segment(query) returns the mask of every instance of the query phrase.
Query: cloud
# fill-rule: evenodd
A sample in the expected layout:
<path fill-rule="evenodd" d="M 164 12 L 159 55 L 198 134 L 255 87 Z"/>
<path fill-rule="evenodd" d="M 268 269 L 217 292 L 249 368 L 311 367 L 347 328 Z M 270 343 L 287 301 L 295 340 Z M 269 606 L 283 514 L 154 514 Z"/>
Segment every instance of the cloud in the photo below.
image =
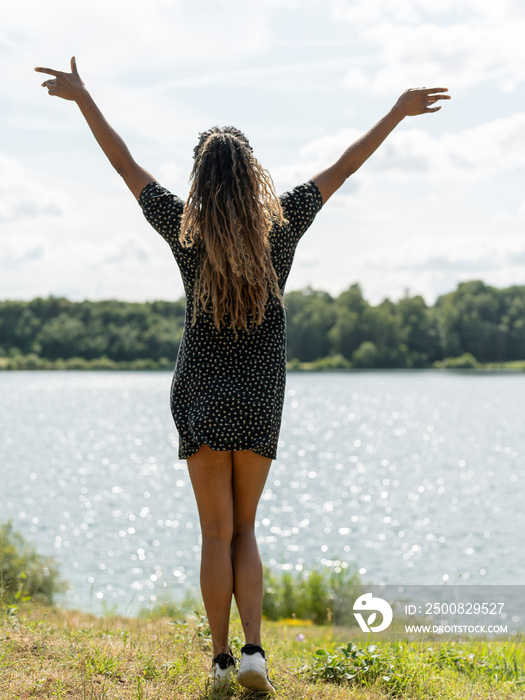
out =
<path fill-rule="evenodd" d="M 36 296 L 61 293 L 75 299 L 92 298 L 117 298 L 133 300 L 181 298 L 183 289 L 176 265 L 167 246 L 160 238 L 158 247 L 155 238 L 149 239 L 139 232 L 128 230 L 104 237 L 81 235 L 69 221 L 61 223 L 59 232 L 49 220 L 46 227 L 39 225 L 37 235 L 26 233 L 22 224 L 17 222 L 9 225 L 10 235 L 3 240 L 0 249 L 0 292 L 7 298 L 32 298 Z M 64 229 L 75 230 L 75 235 L 64 235 Z"/>
<path fill-rule="evenodd" d="M 331 16 L 335 22 L 345 22 L 359 29 L 361 46 L 374 50 L 374 64 L 365 72 L 353 69 L 346 76 L 346 85 L 359 86 L 367 77 L 370 87 L 379 93 L 388 93 L 401 84 L 416 86 L 424 84 L 450 82 L 456 87 L 470 87 L 495 80 L 501 90 L 513 90 L 524 80 L 525 58 L 522 48 L 522 40 L 525 30 L 525 9 L 516 0 L 501 0 L 494 2 L 487 0 L 443 0 L 433 3 L 423 0 L 334 0 Z"/>
<path fill-rule="evenodd" d="M 68 198 L 64 191 L 54 188 L 49 188 L 33 179 L 16 160 L 0 154 L 0 221 L 6 221 L 43 216 L 60 216 L 64 213 Z"/>
<path fill-rule="evenodd" d="M 525 168 L 525 113 L 518 113 L 505 118 L 498 119 L 454 133 L 445 133 L 436 137 L 422 129 L 399 127 L 370 159 L 352 182 L 354 186 L 375 183 L 382 179 L 403 184 L 412 181 L 446 184 L 456 180 L 463 185 L 489 180 L 497 175 Z M 333 164 L 363 132 L 353 128 L 345 128 L 333 134 L 315 138 L 300 148 L 296 162 L 292 165 L 274 168 L 274 172 L 287 182 L 293 179 L 310 177 Z"/>
<path fill-rule="evenodd" d="M 166 161 L 159 166 L 159 175 L 158 180 L 169 190 L 178 194 L 181 198 L 185 199 L 189 189 L 189 171 L 184 171 L 179 162 L 171 161 Z"/>
<path fill-rule="evenodd" d="M 4 35 L 0 35 L 0 44 L 2 44 L 14 52 L 24 56 L 30 56 L 29 52 L 23 49 L 14 41 Z"/>
<path fill-rule="evenodd" d="M 408 271 L 429 272 L 447 272 L 464 273 L 472 276 L 516 266 L 522 267 L 525 263 L 525 241 L 523 236 L 512 234 L 504 237 L 477 234 L 449 237 L 443 237 L 419 235 L 394 246 L 381 249 L 360 257 L 359 263 L 367 267 L 377 269 L 404 272 Z"/>
<path fill-rule="evenodd" d="M 407 289 L 413 294 L 421 294 L 428 303 L 433 303 L 438 296 L 452 291 L 459 282 L 482 278 L 486 283 L 499 287 L 507 287 L 514 284 L 522 285 L 525 278 L 525 242 L 521 234 L 508 235 L 503 238 L 492 235 L 460 235 L 445 238 L 433 235 L 422 234 L 401 242 L 397 239 L 394 245 L 383 244 L 376 251 L 355 257 L 352 266 L 352 274 L 361 281 L 367 297 L 374 303 L 379 303 L 384 297 L 400 298 Z"/>
<path fill-rule="evenodd" d="M 447 25 L 453 22 L 466 22 L 471 19 L 484 23 L 498 23 L 525 18 L 525 11 L 519 0 L 500 0 L 496 4 L 491 0 L 442 0 L 434 3 L 425 0 L 332 0 L 331 15 L 333 19 L 338 21 L 343 20 L 349 23 L 361 26 L 366 26 L 384 21 L 409 25 L 417 25 L 431 20 L 437 24 Z"/>
<path fill-rule="evenodd" d="M 293 186 L 310 178 L 325 168 L 333 164 L 342 154 L 346 148 L 363 133 L 353 128 L 347 128 L 330 135 L 326 134 L 311 140 L 299 148 L 296 161 L 288 165 L 277 165 L 272 168 L 272 176 L 274 181 L 278 181 L 286 187 Z"/>
<path fill-rule="evenodd" d="M 94 257 L 91 262 L 93 266 L 97 267 L 108 265 L 121 265 L 129 261 L 137 261 L 140 263 L 147 263 L 151 257 L 151 249 L 141 238 L 134 236 L 121 236 L 104 246 L 98 246 Z M 91 246 L 88 250 L 92 251 Z"/>
<path fill-rule="evenodd" d="M 25 239 L 9 240 L 3 242 L 0 254 L 0 269 L 7 271 L 18 270 L 23 268 L 29 263 L 42 260 L 44 256 L 44 248 L 42 244 L 33 237 L 30 237 Z"/>
<path fill-rule="evenodd" d="M 386 20 L 409 24 L 419 24 L 432 18 L 435 22 L 447 24 L 453 21 L 475 19 L 479 21 L 492 22 L 512 21 L 525 17 L 525 10 L 520 0 L 499 0 L 498 4 L 490 0 L 442 0 L 438 3 L 432 3 L 426 0 L 362 0 L 333 0 L 331 14 L 334 19 L 362 25 L 366 25 Z"/>
<path fill-rule="evenodd" d="M 403 170 L 419 177 L 425 175 L 433 182 L 446 182 L 459 179 L 462 183 L 482 181 L 504 173 L 525 167 L 525 113 L 518 113 L 508 117 L 495 120 L 453 133 L 445 133 L 437 138 L 419 129 L 402 129 L 395 133 L 380 152 L 373 165 L 377 170 L 385 169 L 386 174 L 402 174 Z"/>
<path fill-rule="evenodd" d="M 299 75 L 311 77 L 313 72 L 320 73 L 339 68 L 345 68 L 353 61 L 348 56 L 343 58 L 309 61 L 297 61 L 267 65 L 260 65 L 248 68 L 241 67 L 229 70 L 214 70 L 172 79 L 165 82 L 158 82 L 144 89 L 140 94 L 147 95 L 157 92 L 172 91 L 183 88 L 203 87 L 220 85 L 251 86 L 255 80 L 267 78 L 274 87 L 276 79 L 281 79 L 287 86 L 288 90 L 294 89 L 294 84 L 289 82 Z"/>
<path fill-rule="evenodd" d="M 189 66 L 208 64 L 212 60 L 236 59 L 241 55 L 252 55 L 268 45 L 268 21 L 277 10 L 273 2 L 245 2 L 241 0 L 226 0 L 220 3 L 202 1 L 191 3 L 180 0 L 148 0 L 147 4 L 138 0 L 94 0 L 72 3 L 67 0 L 53 0 L 52 4 L 26 0 L 3 8 L 2 21 L 4 40 L 15 50 L 22 51 L 31 46 L 31 53 L 41 51 L 41 62 L 61 57 L 68 68 L 70 55 L 63 55 L 67 48 L 79 58 L 79 70 L 85 63 L 90 69 L 110 80 L 118 76 L 119 83 L 126 75 L 135 82 L 146 83 L 172 71 L 174 65 L 179 65 L 181 75 L 187 72 Z M 140 66 L 134 58 L 130 51 L 140 56 Z"/>

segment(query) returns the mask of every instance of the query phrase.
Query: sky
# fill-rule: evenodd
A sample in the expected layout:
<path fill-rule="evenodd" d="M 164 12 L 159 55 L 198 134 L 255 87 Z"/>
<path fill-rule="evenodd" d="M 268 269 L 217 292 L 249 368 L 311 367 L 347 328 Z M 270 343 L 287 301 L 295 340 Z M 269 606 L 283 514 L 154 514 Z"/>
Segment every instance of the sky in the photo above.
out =
<path fill-rule="evenodd" d="M 227 0 L 76 0 L 20 0 L 3 6 L 0 33 L 0 299 L 26 299 L 53 294 L 76 300 L 117 298 L 135 301 L 182 298 L 181 278 L 166 242 L 147 224 L 133 196 L 102 154 L 75 104 L 48 95 L 34 65 L 69 70 L 70 57 L 75 54 L 81 78 L 110 123 L 124 139 L 136 160 L 167 188 L 184 198 L 188 191 L 193 149 L 199 133 L 215 124 L 233 124 L 246 133 L 260 162 L 271 172 L 278 194 L 290 189 L 334 163 L 347 147 L 390 110 L 401 93 L 409 87 L 448 87 L 452 97 L 438 113 L 406 118 L 367 163 L 329 200 L 299 244 L 286 291 L 311 287 L 336 295 L 357 281 L 370 302 L 420 293 L 429 304 L 464 280 L 479 279 L 499 287 L 525 283 L 525 47 L 525 4 L 520 0 Z"/>

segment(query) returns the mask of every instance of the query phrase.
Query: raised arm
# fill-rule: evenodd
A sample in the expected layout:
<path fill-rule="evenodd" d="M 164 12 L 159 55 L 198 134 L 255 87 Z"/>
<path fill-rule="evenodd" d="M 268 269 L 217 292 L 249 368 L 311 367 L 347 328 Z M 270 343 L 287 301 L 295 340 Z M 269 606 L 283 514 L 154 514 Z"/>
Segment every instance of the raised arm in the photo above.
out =
<path fill-rule="evenodd" d="M 81 80 L 77 69 L 75 57 L 71 57 L 71 74 L 43 67 L 36 67 L 35 71 L 55 76 L 43 82 L 42 86 L 47 88 L 50 95 L 76 102 L 97 141 L 115 169 L 121 176 L 137 200 L 144 186 L 156 179 L 134 161 L 125 143 L 107 122 Z"/>
<path fill-rule="evenodd" d="M 439 100 L 450 99 L 449 95 L 441 93 L 447 92 L 448 88 L 412 88 L 403 93 L 389 113 L 366 133 L 352 144 L 346 150 L 336 163 L 316 175 L 311 179 L 318 185 L 324 204 L 334 192 L 339 189 L 349 176 L 356 172 L 361 166 L 376 150 L 399 123 L 406 117 L 435 112 L 439 110 L 442 106 L 432 107 Z"/>

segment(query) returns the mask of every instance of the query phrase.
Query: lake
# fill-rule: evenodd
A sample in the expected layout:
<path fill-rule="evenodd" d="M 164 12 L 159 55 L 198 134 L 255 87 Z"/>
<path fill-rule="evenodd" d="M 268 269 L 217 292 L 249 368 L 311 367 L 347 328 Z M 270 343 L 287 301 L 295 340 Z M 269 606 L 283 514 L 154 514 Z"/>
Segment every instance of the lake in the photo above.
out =
<path fill-rule="evenodd" d="M 331 372 L 327 373 L 289 373 L 278 457 L 273 463 L 259 507 L 256 530 L 263 561 L 278 569 L 306 569 L 340 560 L 356 565 L 366 582 L 412 584 L 524 584 L 525 574 L 525 518 L 523 479 L 525 470 L 524 375 L 428 371 Z M 15 528 L 36 544 L 39 553 L 54 556 L 71 587 L 60 604 L 98 613 L 108 609 L 129 615 L 163 597 L 168 589 L 175 600 L 199 586 L 200 535 L 197 511 L 185 461 L 177 460 L 177 436 L 168 407 L 171 373 L 111 372 L 0 372 L 1 522 L 11 517 Z"/>

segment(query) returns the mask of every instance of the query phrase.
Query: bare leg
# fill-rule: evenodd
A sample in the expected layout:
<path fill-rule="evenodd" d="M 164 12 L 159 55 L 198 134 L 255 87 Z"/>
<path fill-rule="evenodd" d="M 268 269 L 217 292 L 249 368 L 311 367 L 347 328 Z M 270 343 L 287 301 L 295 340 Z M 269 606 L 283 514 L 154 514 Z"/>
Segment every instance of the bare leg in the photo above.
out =
<path fill-rule="evenodd" d="M 202 533 L 202 546 L 200 580 L 202 593 L 213 642 L 213 656 L 229 651 L 228 640 L 228 633 L 231 602 L 233 591 L 233 573 L 231 553 L 231 545 L 233 533 L 232 452 L 228 451 L 216 451 L 203 444 L 198 452 L 187 459 L 190 477 L 196 498 Z"/>
<path fill-rule="evenodd" d="M 263 577 L 262 565 L 254 531 L 256 511 L 272 461 L 251 451 L 233 451 L 233 529 L 232 552 L 234 583 L 234 594 L 244 630 L 246 642 L 261 645 L 261 630 Z"/>

